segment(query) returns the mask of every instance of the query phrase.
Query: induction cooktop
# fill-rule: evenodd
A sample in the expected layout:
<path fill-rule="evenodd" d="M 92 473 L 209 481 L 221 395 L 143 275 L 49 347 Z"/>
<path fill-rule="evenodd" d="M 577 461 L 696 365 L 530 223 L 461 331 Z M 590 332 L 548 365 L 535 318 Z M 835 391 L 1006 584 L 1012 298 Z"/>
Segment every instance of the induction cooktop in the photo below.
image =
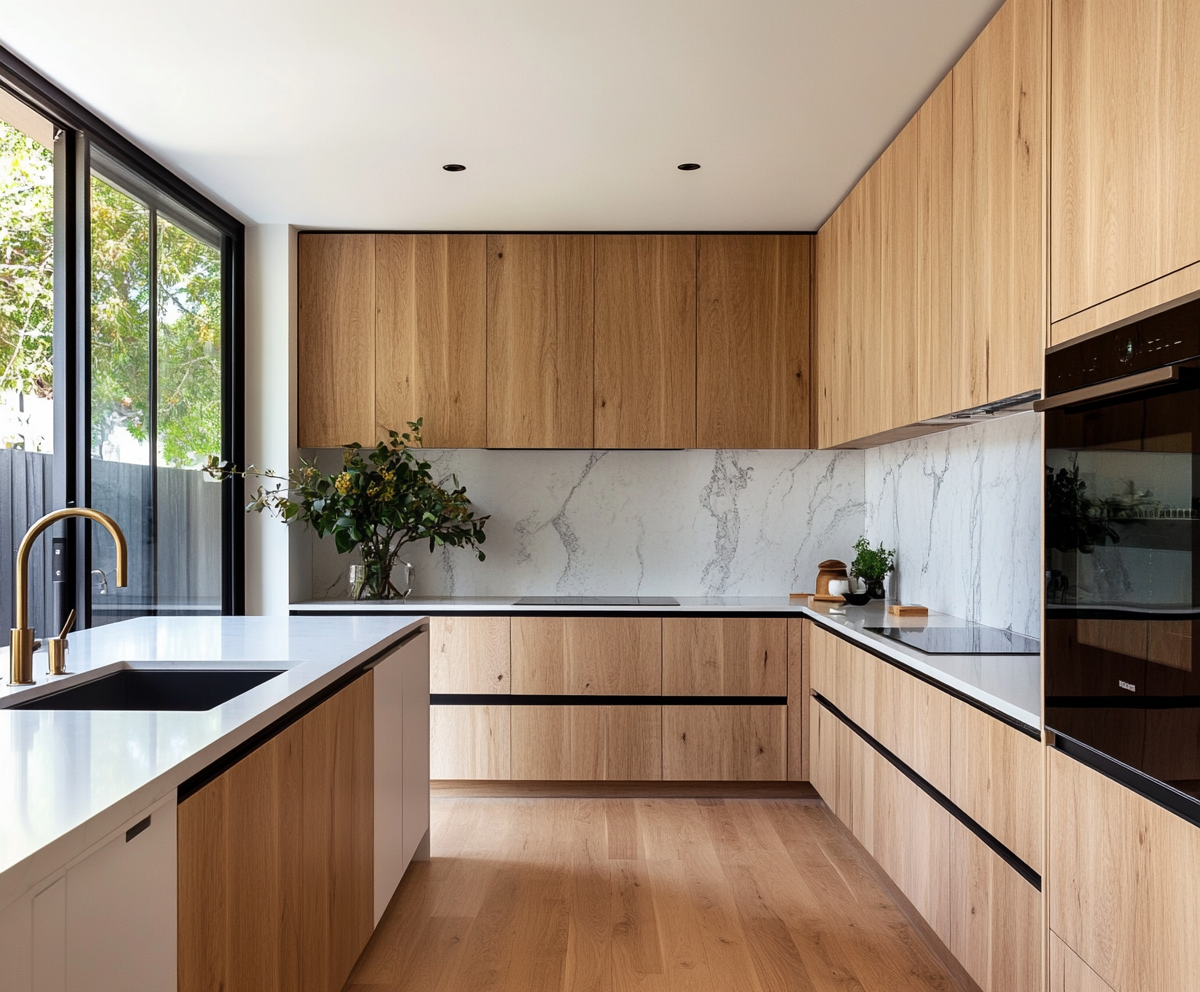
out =
<path fill-rule="evenodd" d="M 924 627 L 864 627 L 864 629 L 891 638 L 928 654 L 1002 654 L 1035 655 L 1040 653 L 1040 641 L 1015 632 L 979 625 L 971 625 L 963 627 L 928 626 Z"/>
<path fill-rule="evenodd" d="M 680 606 L 678 600 L 670 597 L 642 596 L 527 596 L 517 600 L 516 605 L 531 606 Z"/>

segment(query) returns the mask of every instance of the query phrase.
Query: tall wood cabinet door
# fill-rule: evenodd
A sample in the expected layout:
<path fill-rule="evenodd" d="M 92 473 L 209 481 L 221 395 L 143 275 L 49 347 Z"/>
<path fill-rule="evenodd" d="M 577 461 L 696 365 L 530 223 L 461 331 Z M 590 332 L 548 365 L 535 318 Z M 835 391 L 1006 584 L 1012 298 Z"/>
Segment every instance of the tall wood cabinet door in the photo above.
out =
<path fill-rule="evenodd" d="M 662 691 L 664 695 L 752 695 L 785 696 L 788 682 L 787 651 L 787 620 L 782 618 L 667 618 L 662 618 Z"/>
<path fill-rule="evenodd" d="M 988 847 L 956 818 L 951 818 L 951 889 L 950 950 L 984 992 L 1008 992 L 1015 989 L 1041 989 L 1044 983 L 1042 956 L 1043 938 L 1041 894 Z"/>
<path fill-rule="evenodd" d="M 593 448 L 593 380 L 594 235 L 491 234 L 487 236 L 487 446 L 491 448 Z"/>
<path fill-rule="evenodd" d="M 786 738 L 787 708 L 782 705 L 663 705 L 662 764 L 664 780 L 701 781 L 783 781 L 787 779 Z"/>
<path fill-rule="evenodd" d="M 848 229 L 849 207 L 844 200 L 817 233 L 814 246 L 816 255 L 815 266 L 814 335 L 813 352 L 815 364 L 816 400 L 814 407 L 816 419 L 816 443 L 818 448 L 830 448 L 850 439 L 849 410 L 849 391 L 852 346 L 849 331 L 849 234 Z"/>
<path fill-rule="evenodd" d="M 787 724 L 788 746 L 787 772 L 789 781 L 810 781 L 810 739 L 808 723 L 810 695 L 810 665 L 812 622 L 807 620 L 787 618 L 787 645 L 788 663 L 787 686 Z"/>
<path fill-rule="evenodd" d="M 960 267 L 954 282 L 954 318 L 963 350 L 956 364 L 972 406 L 1039 389 L 1047 326 L 1045 279 L 1047 63 L 1048 0 L 1007 0 L 954 69 L 953 188 L 954 258 Z"/>
<path fill-rule="evenodd" d="M 701 235 L 698 239 L 698 309 L 696 343 L 696 448 L 805 448 L 810 446 L 810 321 L 811 235 Z"/>
<path fill-rule="evenodd" d="M 955 329 L 952 312 L 953 240 L 953 72 L 944 78 L 917 113 L 918 150 L 916 326 L 917 345 L 917 403 L 915 419 L 922 420 L 969 408 L 969 396 L 964 394 L 955 366 Z"/>
<path fill-rule="evenodd" d="M 850 352 L 847 422 L 849 439 L 861 438 L 883 429 L 887 421 L 881 390 L 883 377 L 891 373 L 879 363 L 882 335 L 880 304 L 881 254 L 881 210 L 880 191 L 881 165 L 877 159 L 849 195 L 849 268 L 845 275 L 850 282 L 847 290 Z"/>
<path fill-rule="evenodd" d="M 430 617 L 430 692 L 441 694 L 508 694 L 511 688 L 510 621 L 507 616 L 489 617 Z"/>
<path fill-rule="evenodd" d="M 658 705 L 627 705 L 523 706 L 512 706 L 512 778 L 518 780 L 615 780 L 620 781 L 662 779 L 662 707 Z"/>
<path fill-rule="evenodd" d="M 375 435 L 376 280 L 375 275 L 376 235 L 303 233 L 298 236 L 297 389 L 298 444 L 302 447 L 335 447 L 354 442 L 370 445 Z"/>
<path fill-rule="evenodd" d="M 1151 3 L 1144 0 L 1108 0 L 1100 4 L 1077 0 L 1055 0 L 1053 5 L 1052 58 L 1051 320 L 1060 320 L 1200 260 L 1200 133 L 1200 80 L 1195 53 L 1200 46 L 1200 12 L 1192 3 Z"/>
<path fill-rule="evenodd" d="M 913 117 L 880 157 L 880 312 L 879 345 L 876 362 L 880 374 L 877 386 L 879 393 L 879 418 L 872 426 L 872 433 L 909 425 L 917 420 L 918 325 L 917 320 L 918 282 L 918 218 L 919 118 Z"/>
<path fill-rule="evenodd" d="M 662 621 L 659 617 L 647 618 L 533 617 L 513 616 L 511 622 L 513 693 L 522 694 L 660 695 L 662 691 Z"/>
<path fill-rule="evenodd" d="M 405 432 L 408 422 L 423 418 L 423 436 L 426 447 L 486 447 L 487 336 L 486 331 L 486 236 L 449 234 L 382 234 L 376 236 L 376 287 L 377 309 L 375 356 L 376 383 L 375 400 L 376 436 L 385 440 L 389 429 Z"/>
<path fill-rule="evenodd" d="M 597 235 L 595 241 L 596 284 L 595 293 L 594 447 L 598 448 L 695 448 L 696 406 L 696 239 L 694 235 Z"/>

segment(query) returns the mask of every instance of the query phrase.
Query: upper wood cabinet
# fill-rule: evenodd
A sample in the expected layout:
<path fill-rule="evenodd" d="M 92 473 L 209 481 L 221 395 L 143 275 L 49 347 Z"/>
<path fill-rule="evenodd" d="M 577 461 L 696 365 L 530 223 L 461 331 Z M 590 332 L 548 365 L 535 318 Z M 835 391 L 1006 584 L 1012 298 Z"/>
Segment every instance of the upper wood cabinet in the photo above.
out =
<path fill-rule="evenodd" d="M 375 433 L 375 307 L 376 291 L 375 264 L 376 236 L 369 234 L 301 234 L 298 238 L 298 434 L 300 447 L 335 447 L 353 442 L 371 444 Z"/>
<path fill-rule="evenodd" d="M 967 360 L 958 373 L 966 375 L 970 407 L 1039 389 L 1047 326 L 1045 254 L 1046 232 L 1046 136 L 1048 89 L 1048 0 L 1007 0 L 953 70 L 953 174 L 954 276 L 953 319 L 959 339 L 966 345 Z"/>
<path fill-rule="evenodd" d="M 1200 289 L 1200 143 L 1200 82 L 1196 54 L 1200 46 L 1200 11 L 1193 3 L 1162 3 L 1145 0 L 1055 0 L 1053 6 L 1052 61 L 1051 320 L 1068 322 L 1053 329 L 1056 343 Z M 1170 287 L 1146 286 L 1175 272 Z M 1084 316 L 1081 312 L 1104 303 L 1101 313 Z"/>
<path fill-rule="evenodd" d="M 692 448 L 696 443 L 696 237 L 692 235 L 608 235 L 596 238 L 595 258 L 594 445 L 599 448 Z"/>
<path fill-rule="evenodd" d="M 754 235 L 700 235 L 698 242 L 698 308 L 696 343 L 696 446 L 700 448 L 804 448 L 810 446 L 810 305 L 811 237 L 802 235 Z"/>
<path fill-rule="evenodd" d="M 429 447 L 484 447 L 486 443 L 487 336 L 486 331 L 486 237 L 482 235 L 412 234 L 376 235 L 376 292 L 375 397 L 377 436 L 384 439 L 389 429 L 401 431 L 420 416 L 424 421 L 424 444 Z"/>
<path fill-rule="evenodd" d="M 493 234 L 487 236 L 487 446 L 493 448 L 592 448 L 594 235 Z"/>

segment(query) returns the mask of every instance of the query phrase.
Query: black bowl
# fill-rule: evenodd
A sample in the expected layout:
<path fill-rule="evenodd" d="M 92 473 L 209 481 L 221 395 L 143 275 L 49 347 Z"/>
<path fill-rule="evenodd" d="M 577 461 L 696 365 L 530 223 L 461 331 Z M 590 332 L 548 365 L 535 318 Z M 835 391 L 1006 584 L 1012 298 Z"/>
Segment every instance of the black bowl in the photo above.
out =
<path fill-rule="evenodd" d="M 867 604 L 872 598 L 869 593 L 852 593 L 848 592 L 843 594 L 846 604 L 857 606 L 862 606 Z"/>

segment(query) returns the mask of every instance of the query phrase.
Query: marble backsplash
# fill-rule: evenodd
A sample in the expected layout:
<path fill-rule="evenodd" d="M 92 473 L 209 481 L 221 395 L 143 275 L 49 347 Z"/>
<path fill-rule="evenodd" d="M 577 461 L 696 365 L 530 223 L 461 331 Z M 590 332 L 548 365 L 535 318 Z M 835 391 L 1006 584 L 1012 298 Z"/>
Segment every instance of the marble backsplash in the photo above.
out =
<path fill-rule="evenodd" d="M 405 557 L 416 565 L 414 591 L 420 595 L 628 594 L 694 596 L 717 595 L 775 595 L 812 589 L 818 562 L 827 557 L 845 558 L 864 527 L 864 453 L 857 451 L 755 450 L 611 451 L 458 449 L 426 452 L 437 478 L 455 474 L 479 510 L 490 515 L 483 563 L 467 550 L 441 549 L 431 555 L 425 546 L 413 546 Z M 329 599 L 347 595 L 347 567 L 358 557 L 336 554 L 332 540 L 321 540 L 301 526 L 292 535 L 303 558 L 311 554 L 312 598 Z M 321 464 L 330 470 L 338 464 L 338 452 L 324 452 Z M 309 597 L 293 588 L 293 599 Z"/>
<path fill-rule="evenodd" d="M 898 564 L 889 592 L 906 602 L 918 603 L 942 612 L 1040 637 L 1042 435 L 1040 414 L 1025 413 L 865 451 L 866 532 L 869 540 L 897 549 Z"/>

